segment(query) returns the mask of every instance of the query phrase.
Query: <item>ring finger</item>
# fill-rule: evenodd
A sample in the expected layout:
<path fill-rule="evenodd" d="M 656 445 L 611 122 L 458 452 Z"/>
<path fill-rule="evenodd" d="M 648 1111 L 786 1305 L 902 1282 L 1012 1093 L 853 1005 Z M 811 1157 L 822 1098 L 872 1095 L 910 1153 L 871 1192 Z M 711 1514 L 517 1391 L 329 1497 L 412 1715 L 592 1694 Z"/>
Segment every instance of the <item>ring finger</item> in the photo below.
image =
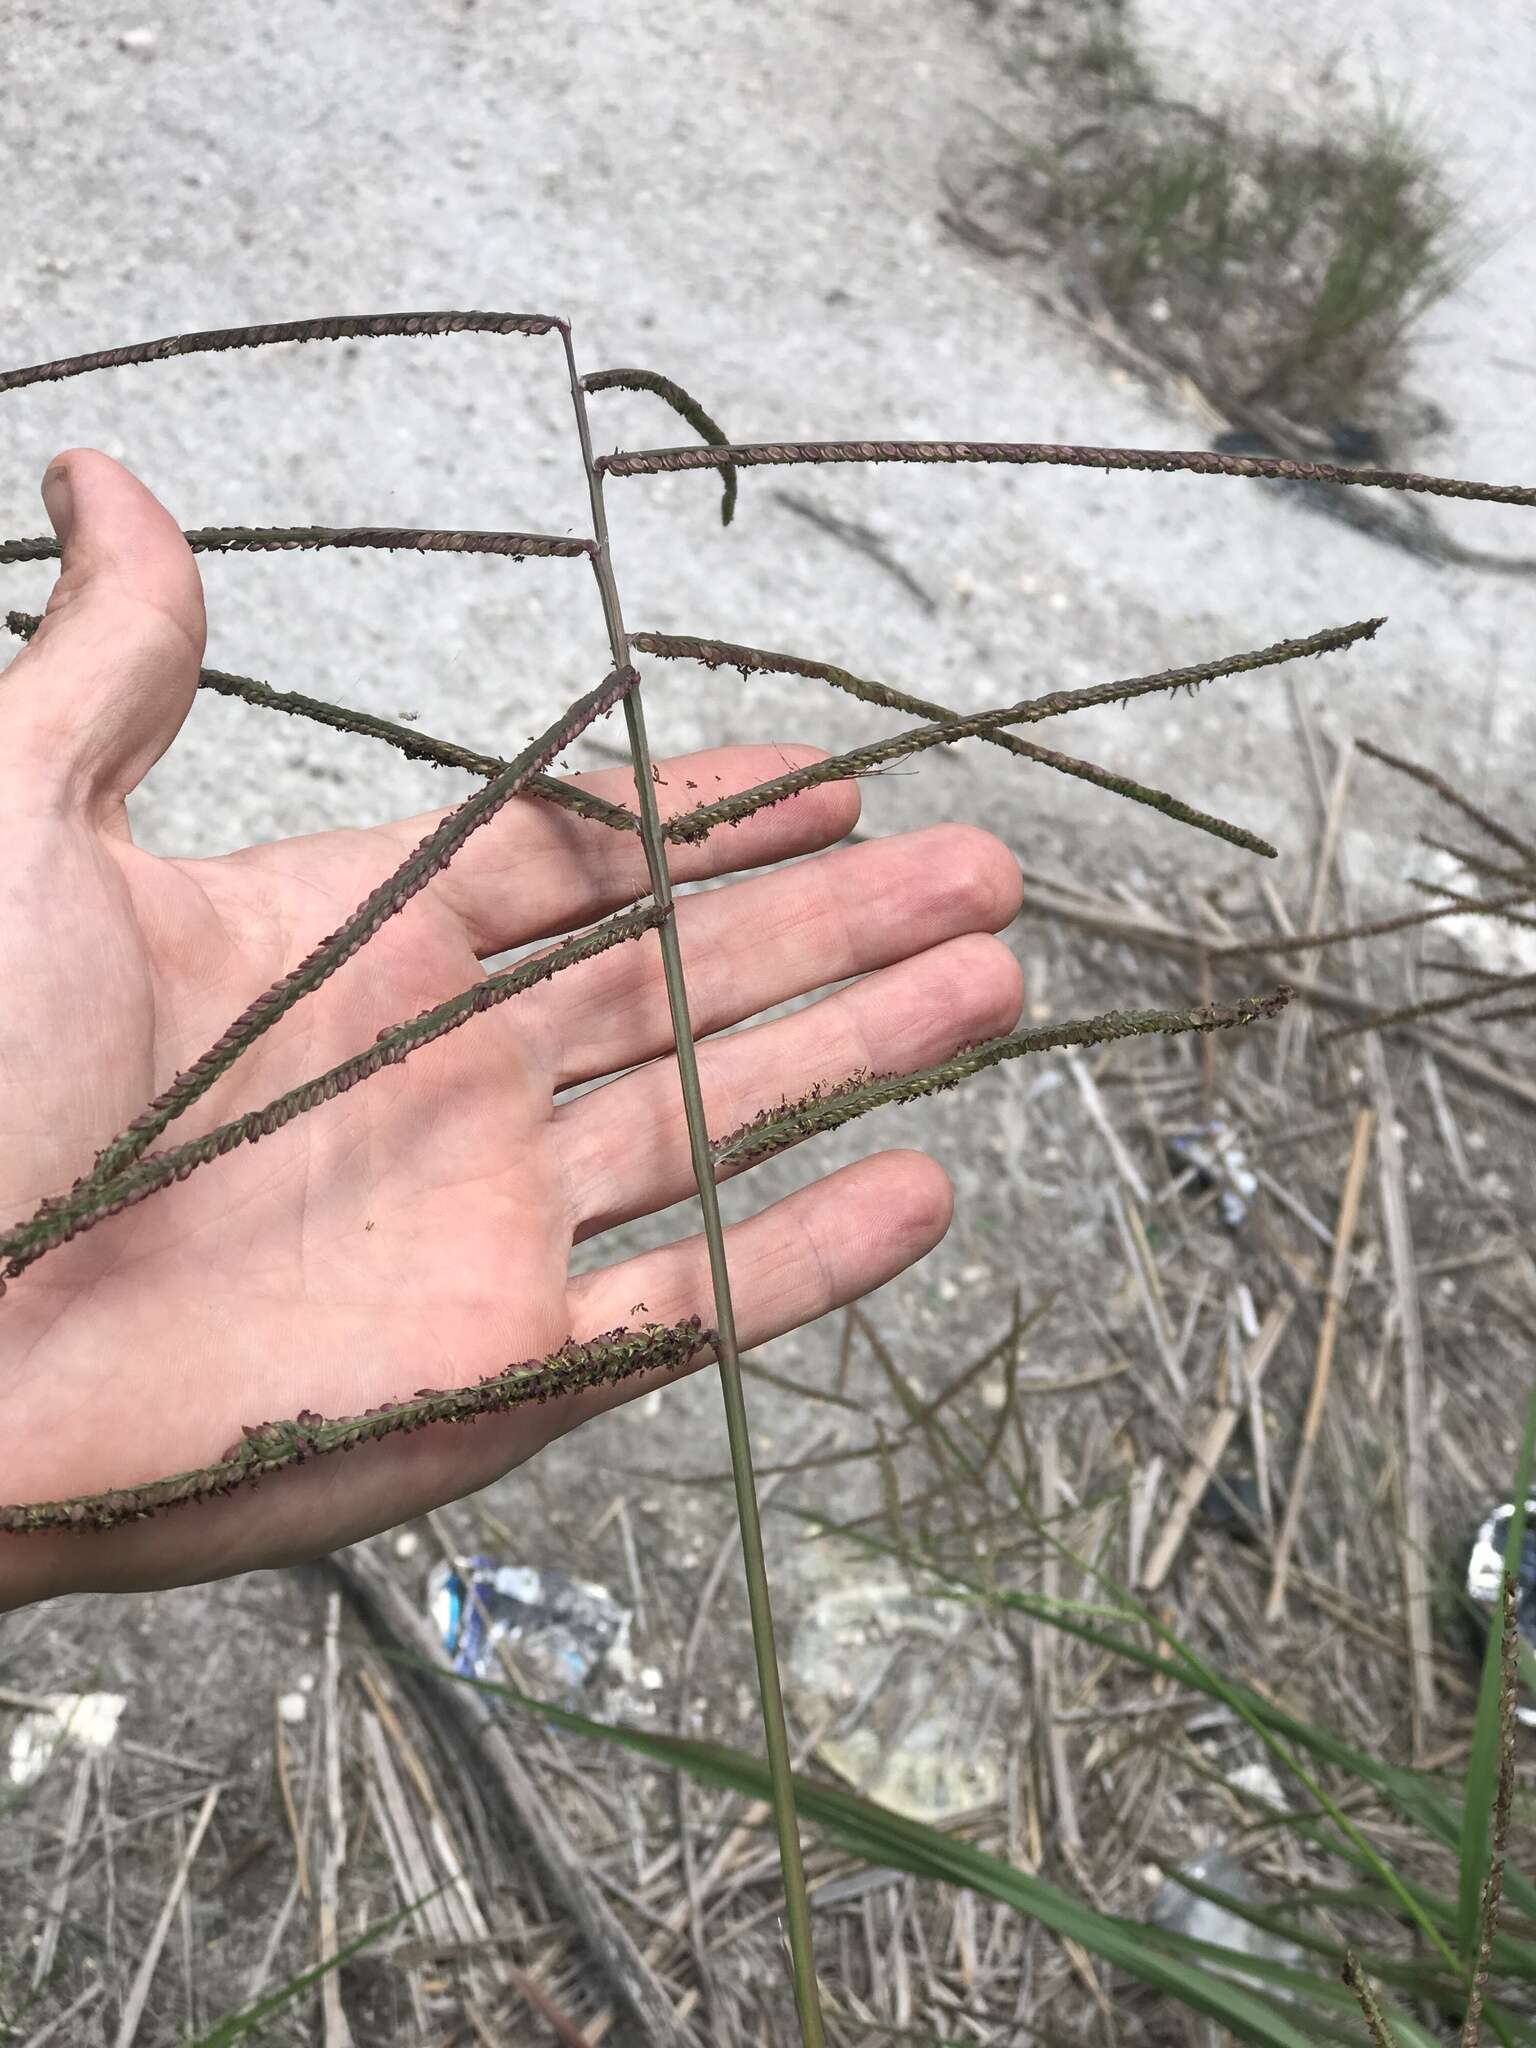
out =
<path fill-rule="evenodd" d="M 802 1095 L 818 1082 L 837 1083 L 859 1071 L 910 1072 L 946 1059 L 962 1046 L 1009 1031 L 1020 1013 L 1021 977 L 1017 962 L 1000 940 L 970 933 L 874 974 L 791 1015 L 707 1042 L 699 1047 L 699 1072 L 708 1129 L 714 1138 L 730 1133 L 765 1106 Z M 695 1186 L 676 1060 L 649 1065 L 560 1106 L 555 1115 L 555 1137 L 577 1241 L 680 1200 Z"/>

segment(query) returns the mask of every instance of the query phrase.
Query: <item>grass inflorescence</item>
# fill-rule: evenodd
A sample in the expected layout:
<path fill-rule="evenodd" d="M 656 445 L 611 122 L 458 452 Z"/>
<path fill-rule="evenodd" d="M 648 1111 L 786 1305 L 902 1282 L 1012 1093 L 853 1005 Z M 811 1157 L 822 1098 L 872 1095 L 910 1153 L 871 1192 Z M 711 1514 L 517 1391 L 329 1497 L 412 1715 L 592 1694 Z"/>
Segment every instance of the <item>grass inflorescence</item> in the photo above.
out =
<path fill-rule="evenodd" d="M 991 1066 L 1026 1053 L 1140 1036 L 1214 1032 L 1273 1018 L 1291 991 L 1158 1010 L 1110 1011 L 992 1040 L 927 1071 L 821 1084 L 712 1146 L 705 1125 L 666 852 L 820 782 L 871 773 L 892 760 L 973 737 L 1138 802 L 1257 854 L 1275 852 L 1256 835 L 1120 774 L 1025 741 L 1007 728 L 1345 649 L 1374 636 L 1378 618 L 1216 660 L 967 715 L 813 658 L 678 636 L 626 634 L 602 499 L 606 478 L 696 469 L 720 470 L 729 523 L 741 469 L 804 463 L 977 463 L 1191 474 L 1386 489 L 1469 501 L 1536 505 L 1536 489 L 1247 453 L 1107 448 L 1036 442 L 864 440 L 734 444 L 692 395 L 658 373 L 626 368 L 580 376 L 567 323 L 552 315 L 445 312 L 349 316 L 193 333 L 0 374 L 0 392 L 184 355 L 290 342 L 480 332 L 559 337 L 566 357 L 594 532 L 576 537 L 454 529 L 230 526 L 189 531 L 188 545 L 201 552 L 367 548 L 589 560 L 609 637 L 610 672 L 512 760 L 414 733 L 369 715 L 210 669 L 201 685 L 263 707 L 378 739 L 416 758 L 481 774 L 485 782 L 369 894 L 350 918 L 242 1013 L 84 1168 L 70 1191 L 41 1198 L 34 1214 L 0 1233 L 5 1276 L 14 1280 L 44 1254 L 242 1144 L 263 1139 L 507 997 L 623 939 L 658 932 L 711 1275 L 715 1317 L 570 1341 L 549 1357 L 452 1390 L 424 1389 L 360 1415 L 329 1420 L 313 1412 L 245 1427 L 239 1442 L 210 1466 L 71 1501 L 12 1505 L 0 1511 L 0 1530 L 108 1529 L 400 1431 L 471 1420 L 523 1400 L 541 1400 L 651 1369 L 680 1370 L 708 1345 L 720 1364 L 752 1618 L 801 2034 L 810 2048 L 823 2038 L 736 1338 L 714 1175 L 881 1107 L 952 1087 Z M 645 850 L 652 906 L 616 917 L 379 1034 L 371 1048 L 188 1145 L 150 1154 L 149 1145 L 294 1006 L 336 972 L 449 863 L 468 837 L 517 799 L 563 803 L 603 826 L 638 833 Z M 640 681 L 631 652 L 804 675 L 924 724 L 661 825 L 653 787 Z M 545 772 L 577 734 L 622 704 L 638 794 L 635 811 L 583 798 Z M 592 453 L 586 398 L 610 388 L 646 392 L 667 402 L 702 438 L 692 447 Z M 1222 2010 L 1198 1976 L 1160 1962 L 1149 1978 L 1207 2011 Z M 55 540 L 0 541 L 0 563 L 56 559 Z M 1044 1914 L 1046 1897 L 989 1874 L 995 1893 Z M 1079 1924 L 1111 1953 L 1130 1954 L 1097 1915 Z M 10 628 L 26 637 L 38 628 L 33 615 L 12 614 Z"/>

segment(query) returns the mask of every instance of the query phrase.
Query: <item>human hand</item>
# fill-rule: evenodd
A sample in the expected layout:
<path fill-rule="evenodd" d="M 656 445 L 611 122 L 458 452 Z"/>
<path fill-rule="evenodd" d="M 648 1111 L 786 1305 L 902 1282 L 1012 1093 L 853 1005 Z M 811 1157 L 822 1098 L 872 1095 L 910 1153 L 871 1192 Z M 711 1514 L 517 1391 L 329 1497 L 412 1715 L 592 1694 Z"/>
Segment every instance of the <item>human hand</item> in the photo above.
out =
<path fill-rule="evenodd" d="M 212 1463 L 246 1423 L 300 1411 L 352 1415 L 425 1385 L 457 1386 L 625 1323 L 713 1317 L 707 1258 L 699 1236 L 573 1278 L 572 1245 L 685 1198 L 694 1187 L 656 934 L 648 933 L 514 998 L 343 1095 L 52 1251 L 0 1298 L 0 1503 L 73 1497 Z M 137 479 L 102 454 L 77 448 L 55 459 L 44 486 L 64 558 L 45 624 L 0 680 L 0 1227 L 23 1219 L 89 1168 L 96 1152 L 353 909 L 446 812 L 191 859 L 155 857 L 134 845 L 124 801 L 172 742 L 194 698 L 205 637 L 201 577 L 177 525 Z M 677 910 L 710 1131 L 722 1134 L 765 1106 L 860 1069 L 904 1072 L 1013 1027 L 1021 1004 L 1018 965 L 995 937 L 1019 907 L 1020 871 L 999 840 L 953 824 L 829 851 L 855 824 L 858 794 L 850 782 L 813 789 L 670 855 L 679 882 L 816 856 L 680 900 Z M 484 958 L 581 928 L 648 891 L 639 839 L 522 796 L 467 840 L 448 868 L 172 1125 L 166 1144 L 193 1137 L 369 1046 L 377 1031 L 471 985 Z M 0 1535 L 0 1609 L 69 1590 L 160 1587 L 295 1561 L 351 1542 L 485 1485 L 594 1413 L 647 1391 L 645 1378 L 387 1441 L 270 1477 L 258 1487 L 101 1533 Z M 951 1186 L 933 1159 L 901 1149 L 832 1173 L 726 1233 L 740 1341 L 748 1349 L 882 1285 L 937 1244 L 951 1219 Z M 690 808 L 689 782 L 723 795 L 820 755 L 816 748 L 733 746 L 660 764 L 662 810 Z M 786 999 L 861 976 L 794 1015 L 714 1038 Z M 571 779 L 632 806 L 633 779 L 618 771 Z"/>

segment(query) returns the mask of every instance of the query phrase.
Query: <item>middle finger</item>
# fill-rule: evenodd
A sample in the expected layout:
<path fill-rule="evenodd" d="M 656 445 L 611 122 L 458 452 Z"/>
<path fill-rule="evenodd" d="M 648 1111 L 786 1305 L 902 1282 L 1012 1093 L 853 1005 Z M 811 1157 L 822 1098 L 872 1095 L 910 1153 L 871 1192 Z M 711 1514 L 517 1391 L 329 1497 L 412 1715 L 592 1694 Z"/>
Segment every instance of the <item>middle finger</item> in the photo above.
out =
<path fill-rule="evenodd" d="M 677 922 L 695 1037 L 722 1030 L 781 1002 L 919 953 L 959 934 L 1002 930 L 1018 911 L 1023 886 L 1017 863 L 1000 840 L 974 827 L 945 824 L 830 852 L 745 881 L 678 899 Z M 674 1040 L 656 933 L 651 933 L 565 972 L 523 997 L 523 1017 L 555 1091 L 615 1073 L 672 1050 Z"/>

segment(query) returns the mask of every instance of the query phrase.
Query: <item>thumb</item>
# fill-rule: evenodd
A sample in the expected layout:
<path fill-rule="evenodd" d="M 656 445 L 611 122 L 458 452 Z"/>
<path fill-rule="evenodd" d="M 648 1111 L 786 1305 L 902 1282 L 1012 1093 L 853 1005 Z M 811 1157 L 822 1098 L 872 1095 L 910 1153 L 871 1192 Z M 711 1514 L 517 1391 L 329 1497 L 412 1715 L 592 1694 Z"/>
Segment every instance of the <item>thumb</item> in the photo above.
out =
<path fill-rule="evenodd" d="M 180 529 L 158 500 L 126 468 L 94 449 L 71 449 L 56 457 L 45 472 L 41 495 L 61 545 L 62 567 L 37 634 L 0 680 L 0 749 L 9 757 L 8 776 L 21 775 L 26 798 L 52 797 L 95 810 L 126 797 L 169 746 L 193 703 L 205 642 L 205 617 L 200 574 Z"/>

